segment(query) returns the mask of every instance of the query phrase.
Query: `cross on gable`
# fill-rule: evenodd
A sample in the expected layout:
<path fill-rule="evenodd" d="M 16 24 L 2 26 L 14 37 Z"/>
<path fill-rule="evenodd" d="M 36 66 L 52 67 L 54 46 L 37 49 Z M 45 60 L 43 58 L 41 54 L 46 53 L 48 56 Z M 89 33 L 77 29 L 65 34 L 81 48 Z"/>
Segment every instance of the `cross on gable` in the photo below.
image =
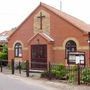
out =
<path fill-rule="evenodd" d="M 40 16 L 36 17 L 40 19 L 40 28 L 42 31 L 42 23 L 44 17 L 45 19 L 45 16 L 41 14 L 43 13 L 41 12 L 40 11 Z"/>

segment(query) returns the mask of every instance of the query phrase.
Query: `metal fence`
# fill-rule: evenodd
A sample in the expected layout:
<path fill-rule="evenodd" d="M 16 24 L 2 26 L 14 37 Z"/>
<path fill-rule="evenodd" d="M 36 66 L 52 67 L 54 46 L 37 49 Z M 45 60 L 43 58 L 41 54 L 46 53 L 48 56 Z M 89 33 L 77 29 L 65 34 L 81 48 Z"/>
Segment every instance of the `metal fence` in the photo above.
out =
<path fill-rule="evenodd" d="M 44 63 L 36 62 L 29 62 L 29 60 L 23 61 L 15 61 L 13 58 L 9 63 L 8 60 L 0 60 L 0 71 L 7 74 L 13 74 L 24 75 L 25 77 L 25 74 L 28 78 L 30 75 L 28 74 L 33 73 L 41 73 L 47 70 L 47 63 L 42 62 Z M 32 67 L 32 68 L 31 69 L 31 67 Z"/>
<path fill-rule="evenodd" d="M 66 81 L 77 83 L 78 85 L 83 84 L 90 84 L 90 67 L 86 67 L 78 65 L 71 66 L 67 66 L 67 67 L 63 65 L 58 65 L 60 64 L 56 65 L 58 64 L 53 64 L 49 62 L 47 66 L 47 63 L 34 62 L 30 63 L 29 60 L 23 61 L 25 62 L 20 62 L 20 61 L 17 63 L 16 64 L 13 58 L 10 63 L 10 65 L 7 60 L 0 60 L 0 71 L 7 74 L 16 74 L 23 75 L 27 77 L 29 77 L 29 74 L 32 72 L 31 69 L 34 69 L 46 71 L 48 74 L 49 81 L 50 80 L 54 78 L 55 79 L 67 80 Z M 33 66 L 33 68 L 30 69 L 30 64 L 32 68 Z M 41 71 L 40 73 L 42 73 Z"/>
<path fill-rule="evenodd" d="M 71 66 L 67 66 L 67 67 L 63 65 L 61 65 L 53 64 L 49 63 L 49 69 L 48 74 L 49 72 L 49 78 L 50 80 L 54 78 L 55 79 L 67 80 L 69 82 L 78 84 L 78 85 L 82 84 L 86 84 L 90 85 L 90 67 L 85 67 L 78 64 L 78 65 Z"/>
<path fill-rule="evenodd" d="M 21 75 L 22 73 L 25 77 L 25 74 L 28 78 L 29 76 L 29 61 L 28 60 L 24 62 L 20 62 L 20 61 L 16 64 L 14 60 L 13 58 L 9 64 L 7 60 L 0 60 L 0 68 L 1 70 L 0 71 L 6 74 L 16 74 Z"/>

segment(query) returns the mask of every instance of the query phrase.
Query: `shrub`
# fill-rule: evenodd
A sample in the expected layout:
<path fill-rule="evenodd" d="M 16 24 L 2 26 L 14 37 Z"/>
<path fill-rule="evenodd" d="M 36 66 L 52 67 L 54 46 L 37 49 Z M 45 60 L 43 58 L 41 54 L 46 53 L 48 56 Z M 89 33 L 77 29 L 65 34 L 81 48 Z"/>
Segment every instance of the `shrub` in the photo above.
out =
<path fill-rule="evenodd" d="M 49 77 L 49 73 L 50 72 L 46 71 L 42 73 L 41 74 L 41 78 L 48 78 Z"/>
<path fill-rule="evenodd" d="M 50 73 L 51 78 L 60 79 L 67 79 L 67 71 L 65 66 L 63 65 L 52 65 Z M 49 72 L 48 71 L 41 74 L 43 75 L 40 76 L 47 78 L 45 77 L 49 77 Z"/>
<path fill-rule="evenodd" d="M 58 79 L 65 79 L 67 74 L 67 71 L 65 66 L 63 65 L 57 65 L 51 68 L 51 72 L 54 77 Z"/>
<path fill-rule="evenodd" d="M 0 60 L 7 60 L 8 58 L 8 52 L 7 45 L 2 45 L 2 51 L 0 53 Z"/>
<path fill-rule="evenodd" d="M 8 58 L 8 52 L 7 45 L 2 45 L 2 51 L 0 53 L 0 60 L 7 60 Z"/>
<path fill-rule="evenodd" d="M 72 83 L 76 82 L 77 74 L 77 66 L 76 65 L 74 66 L 70 66 L 70 68 L 68 68 L 68 80 L 71 84 Z"/>
<path fill-rule="evenodd" d="M 25 70 L 26 68 L 26 62 L 21 62 L 19 67 L 19 61 L 18 64 L 16 67 L 16 69 L 22 68 L 20 69 Z"/>
<path fill-rule="evenodd" d="M 8 49 L 7 45 L 3 45 L 2 52 L 4 53 L 8 53 Z"/>
<path fill-rule="evenodd" d="M 85 68 L 84 70 L 83 68 L 82 75 L 82 81 L 84 81 L 86 83 L 90 83 L 90 68 Z"/>
<path fill-rule="evenodd" d="M 7 60 L 8 58 L 8 57 L 7 53 L 1 52 L 0 53 L 0 60 Z"/>
<path fill-rule="evenodd" d="M 26 68 L 26 62 L 22 62 L 21 65 L 21 69 L 25 70 Z"/>
<path fill-rule="evenodd" d="M 75 72 L 70 73 L 70 71 L 68 75 L 68 80 L 70 83 L 74 83 L 76 80 L 76 76 Z"/>

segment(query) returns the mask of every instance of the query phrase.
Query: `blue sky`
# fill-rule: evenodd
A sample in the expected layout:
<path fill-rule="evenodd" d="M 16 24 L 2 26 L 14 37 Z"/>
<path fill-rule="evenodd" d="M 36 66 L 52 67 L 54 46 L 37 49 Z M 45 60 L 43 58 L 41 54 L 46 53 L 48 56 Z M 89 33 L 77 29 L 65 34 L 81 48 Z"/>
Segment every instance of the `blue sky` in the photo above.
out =
<path fill-rule="evenodd" d="M 45 3 L 54 7 L 58 9 L 60 9 L 60 0 L 0 0 L 0 32 L 4 31 L 9 30 L 12 28 L 16 27 L 21 24 L 22 21 L 36 8 L 39 4 L 41 2 Z M 62 11 L 63 11 L 69 14 L 82 20 L 89 24 L 90 24 L 90 0 L 61 0 L 62 2 Z"/>

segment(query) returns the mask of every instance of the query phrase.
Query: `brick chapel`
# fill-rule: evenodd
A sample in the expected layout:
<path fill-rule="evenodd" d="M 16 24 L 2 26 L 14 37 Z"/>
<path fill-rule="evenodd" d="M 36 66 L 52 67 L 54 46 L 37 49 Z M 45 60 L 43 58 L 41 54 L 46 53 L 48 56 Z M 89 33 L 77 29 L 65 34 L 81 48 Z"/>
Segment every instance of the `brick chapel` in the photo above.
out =
<path fill-rule="evenodd" d="M 13 58 L 16 61 L 22 61 L 29 60 L 31 69 L 32 68 L 47 68 L 49 62 L 59 64 L 69 65 L 69 63 L 75 63 L 75 61 L 70 61 L 68 64 L 67 56 L 68 52 L 74 52 L 78 51 L 85 52 L 85 62 L 86 66 L 90 66 L 89 55 L 88 49 L 89 51 L 88 41 L 87 43 L 88 37 L 83 35 L 87 34 L 89 32 L 89 28 L 87 24 L 80 20 L 70 15 L 69 15 L 62 11 L 56 9 L 50 6 L 43 3 L 40 3 L 40 5 L 24 20 L 10 36 L 8 39 L 8 59 L 10 62 Z"/>

